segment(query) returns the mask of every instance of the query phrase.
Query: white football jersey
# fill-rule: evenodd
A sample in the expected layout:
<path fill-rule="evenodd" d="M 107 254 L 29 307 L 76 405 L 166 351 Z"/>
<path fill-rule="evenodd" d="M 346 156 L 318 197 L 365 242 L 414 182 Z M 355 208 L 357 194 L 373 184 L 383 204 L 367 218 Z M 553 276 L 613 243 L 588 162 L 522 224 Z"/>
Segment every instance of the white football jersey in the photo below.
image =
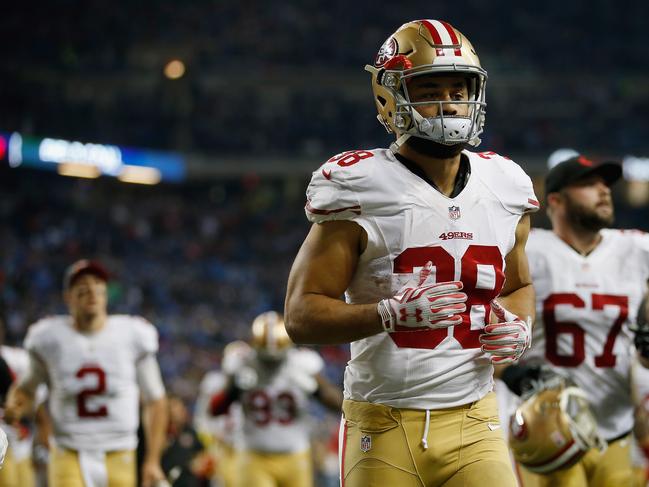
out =
<path fill-rule="evenodd" d="M 615 438 L 631 430 L 633 425 L 633 411 L 630 388 L 630 374 L 632 335 L 628 327 L 635 320 L 640 301 L 647 288 L 649 273 L 649 235 L 636 231 L 602 230 L 602 242 L 587 256 L 582 256 L 551 231 L 535 229 L 531 232 L 526 249 L 536 294 L 536 321 L 533 333 L 532 347 L 524 356 L 525 360 L 545 361 L 570 378 L 586 393 L 598 423 L 600 434 L 606 439 Z"/>
<path fill-rule="evenodd" d="M 485 396 L 493 387 L 493 369 L 489 357 L 481 352 L 478 338 L 484 327 L 490 301 L 498 295 L 504 283 L 505 257 L 515 244 L 515 230 L 522 214 L 539 208 L 530 179 L 517 164 L 494 153 L 463 152 L 471 165 L 471 173 L 465 188 L 454 198 L 446 197 L 398 161 L 390 150 L 379 149 L 370 151 L 349 151 L 333 157 L 314 173 L 307 191 L 306 215 L 314 223 L 341 219 L 354 221 L 367 232 L 368 242 L 346 294 L 347 303 L 373 303 L 394 296 L 404 284 L 415 276 L 428 261 L 432 262 L 437 282 L 461 280 L 469 297 L 462 324 L 448 329 L 398 329 L 393 334 L 382 333 L 351 343 L 351 359 L 345 371 L 345 398 L 405 408 L 440 409 L 470 403 Z"/>
<path fill-rule="evenodd" d="M 25 340 L 25 348 L 41 359 L 48 373 L 49 397 L 49 406 L 56 442 L 63 447 L 76 450 L 115 450 L 134 449 L 138 443 L 136 433 L 139 422 L 139 391 L 136 375 L 136 362 L 147 354 L 156 353 L 158 349 L 158 335 L 155 327 L 142 318 L 123 315 L 110 315 L 101 330 L 93 333 L 82 333 L 74 329 L 70 316 L 56 316 L 43 319 L 30 327 Z"/>
<path fill-rule="evenodd" d="M 256 359 L 256 354 L 252 353 L 250 359 L 246 361 L 246 366 L 253 368 L 256 373 L 257 381 L 255 386 L 241 394 L 240 401 L 242 405 L 244 416 L 243 432 L 245 449 L 264 452 L 289 453 L 303 451 L 309 447 L 310 441 L 309 406 L 310 394 L 299 386 L 301 375 L 316 376 L 324 366 L 322 359 L 316 352 L 306 349 L 290 349 L 285 360 L 274 369 Z"/>
<path fill-rule="evenodd" d="M 242 425 L 243 419 L 240 404 L 236 403 L 231 404 L 226 414 L 222 414 L 217 416 L 213 416 L 210 411 L 210 403 L 213 396 L 218 393 L 224 390 L 227 384 L 227 377 L 224 373 L 217 371 L 211 371 L 206 373 L 201 382 L 199 388 L 199 394 L 196 402 L 194 418 L 194 426 L 197 431 L 208 434 L 236 449 L 240 449 L 242 442 Z"/>

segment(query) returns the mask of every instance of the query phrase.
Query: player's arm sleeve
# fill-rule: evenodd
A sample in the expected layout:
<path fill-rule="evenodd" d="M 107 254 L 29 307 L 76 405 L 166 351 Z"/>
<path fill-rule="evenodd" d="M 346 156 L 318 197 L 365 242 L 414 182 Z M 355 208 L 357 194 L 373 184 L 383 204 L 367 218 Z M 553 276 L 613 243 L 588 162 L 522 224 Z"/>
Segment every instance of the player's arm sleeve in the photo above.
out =
<path fill-rule="evenodd" d="M 154 353 L 149 353 L 138 361 L 136 367 L 136 372 L 137 382 L 143 399 L 145 403 L 151 402 L 161 398 L 166 394 L 160 369 Z"/>
<path fill-rule="evenodd" d="M 535 212 L 539 210 L 540 206 L 539 200 L 535 194 L 532 182 L 530 178 L 519 165 L 512 161 L 498 156 L 498 167 L 502 171 L 498 173 L 494 172 L 493 176 L 505 183 L 503 191 L 498 195 L 504 207 L 510 212 L 514 214 L 522 214 Z"/>
<path fill-rule="evenodd" d="M 306 192 L 307 201 L 305 207 L 305 213 L 310 222 L 315 223 L 336 220 L 354 220 L 362 214 L 363 209 L 358 197 L 359 169 L 353 166 L 341 168 L 335 164 L 325 163 L 321 168 L 314 172 Z M 367 162 L 362 160 L 361 164 Z"/>
<path fill-rule="evenodd" d="M 35 351 L 29 349 L 29 358 L 28 367 L 26 373 L 19 381 L 18 386 L 32 397 L 35 396 L 37 388 L 42 384 L 47 383 L 48 379 L 47 369 L 43 361 Z"/>

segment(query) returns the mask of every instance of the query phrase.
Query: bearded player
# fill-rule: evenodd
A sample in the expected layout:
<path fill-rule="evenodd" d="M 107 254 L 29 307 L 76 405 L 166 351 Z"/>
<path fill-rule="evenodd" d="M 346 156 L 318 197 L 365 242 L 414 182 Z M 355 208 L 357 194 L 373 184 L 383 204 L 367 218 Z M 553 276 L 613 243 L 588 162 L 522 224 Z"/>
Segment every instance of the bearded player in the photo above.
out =
<path fill-rule="evenodd" d="M 537 323 L 534 329 L 533 345 L 524 358 L 527 363 L 506 367 L 501 377 L 513 392 L 520 394 L 530 382 L 538 378 L 542 363 L 549 366 L 553 372 L 566 377 L 583 391 L 597 423 L 597 433 L 608 445 L 605 449 L 593 442 L 577 463 L 568 461 L 557 470 L 535 475 L 527 469 L 521 469 L 524 485 L 584 487 L 606 485 L 630 485 L 632 472 L 629 449 L 634 420 L 630 373 L 631 365 L 637 358 L 633 345 L 634 335 L 631 330 L 649 278 L 649 235 L 640 232 L 609 229 L 614 217 L 611 187 L 622 175 L 621 165 L 612 162 L 597 164 L 583 156 L 579 155 L 561 162 L 550 170 L 546 177 L 547 210 L 553 230 L 532 230 L 527 247 L 531 273 L 536 291 Z M 528 441 L 533 441 L 533 432 L 529 431 Z M 543 469 L 543 465 L 534 465 L 535 469 Z"/>
<path fill-rule="evenodd" d="M 443 20 L 417 20 L 404 24 L 384 42 L 372 66 L 368 66 L 379 120 L 396 138 L 390 149 L 354 150 L 334 156 L 314 173 L 307 191 L 306 214 L 313 225 L 297 256 L 289 278 L 286 302 L 287 330 L 296 343 L 351 343 L 351 358 L 345 372 L 344 415 L 340 430 L 341 480 L 345 487 L 376 485 L 423 486 L 512 486 L 516 484 L 500 428 L 493 386 L 493 363 L 515 362 L 529 345 L 534 298 L 524 249 L 529 229 L 529 213 L 539 207 L 529 178 L 515 162 L 491 152 L 476 153 L 485 118 L 485 92 L 487 76 L 468 38 Z"/>
<path fill-rule="evenodd" d="M 97 262 L 81 260 L 68 267 L 64 279 L 64 296 L 70 315 L 45 318 L 30 327 L 25 340 L 25 347 L 30 355 L 29 372 L 9 393 L 5 418 L 19 418 L 29 412 L 38 384 L 47 383 L 49 387 L 49 409 L 53 426 L 54 443 L 51 447 L 48 478 L 50 487 L 134 487 L 136 483 L 136 450 L 140 397 L 144 403 L 144 426 L 147 443 L 147 450 L 142 469 L 142 486 L 149 487 L 165 478 L 159 463 L 166 431 L 167 419 L 165 391 L 155 354 L 158 348 L 158 333 L 151 324 L 139 317 L 107 314 L 107 270 Z"/>

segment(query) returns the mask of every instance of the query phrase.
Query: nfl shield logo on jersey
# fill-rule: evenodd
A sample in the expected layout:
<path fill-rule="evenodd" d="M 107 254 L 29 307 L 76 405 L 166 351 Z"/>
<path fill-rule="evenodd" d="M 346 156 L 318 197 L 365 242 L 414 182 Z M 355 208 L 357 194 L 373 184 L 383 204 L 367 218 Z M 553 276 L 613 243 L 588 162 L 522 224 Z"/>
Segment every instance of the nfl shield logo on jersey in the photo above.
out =
<path fill-rule="evenodd" d="M 459 219 L 461 215 L 459 206 L 450 206 L 449 208 L 448 206 L 449 214 L 449 218 L 453 220 L 457 220 Z"/>
<path fill-rule="evenodd" d="M 360 447 L 361 451 L 366 452 L 370 450 L 371 448 L 371 436 L 367 435 L 363 435 L 361 438 Z"/>

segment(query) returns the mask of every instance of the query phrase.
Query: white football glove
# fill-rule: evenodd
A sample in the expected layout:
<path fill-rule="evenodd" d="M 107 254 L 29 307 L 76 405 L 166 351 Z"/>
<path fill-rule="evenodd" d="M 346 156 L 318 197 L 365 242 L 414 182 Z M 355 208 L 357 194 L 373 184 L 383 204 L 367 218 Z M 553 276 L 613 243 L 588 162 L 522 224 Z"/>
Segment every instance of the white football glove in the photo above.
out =
<path fill-rule="evenodd" d="M 467 295 L 460 291 L 464 285 L 459 281 L 435 283 L 432 274 L 432 264 L 430 260 L 421 271 L 418 281 L 411 280 L 392 298 L 381 300 L 377 306 L 385 331 L 394 332 L 397 325 L 413 328 L 445 328 L 462 323 L 460 314 L 466 310 Z"/>
<path fill-rule="evenodd" d="M 231 378 L 237 388 L 244 390 L 248 390 L 255 387 L 258 382 L 258 375 L 256 371 L 250 364 L 250 360 L 254 353 L 252 347 L 243 341 L 238 340 L 228 344 L 224 349 L 221 367 L 224 374 Z"/>
<path fill-rule="evenodd" d="M 228 344 L 224 349 L 221 366 L 223 373 L 229 376 L 235 375 L 246 363 L 252 352 L 252 348 L 245 341 L 238 340 Z"/>
<path fill-rule="evenodd" d="M 531 326 L 529 319 L 526 321 L 502 307 L 495 299 L 490 302 L 491 308 L 491 323 L 485 326 L 484 331 L 480 336 L 479 340 L 482 345 L 481 350 L 489 355 L 493 364 L 506 364 L 516 362 L 531 345 Z"/>

